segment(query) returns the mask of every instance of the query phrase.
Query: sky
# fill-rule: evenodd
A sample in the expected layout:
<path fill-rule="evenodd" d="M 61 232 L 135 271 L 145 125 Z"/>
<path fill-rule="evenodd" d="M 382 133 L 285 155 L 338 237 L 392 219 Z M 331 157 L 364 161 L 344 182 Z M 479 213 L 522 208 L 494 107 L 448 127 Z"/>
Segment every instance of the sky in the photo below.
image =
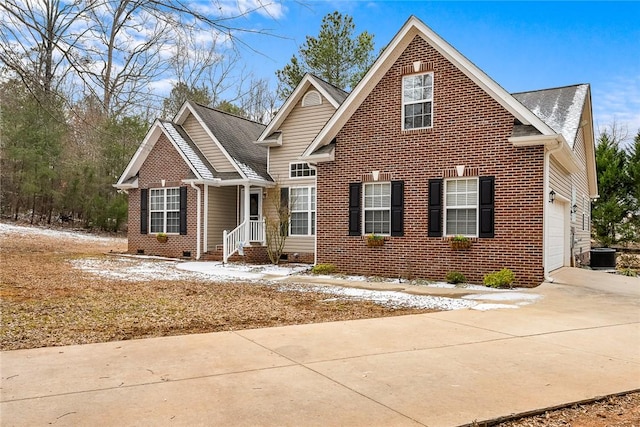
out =
<path fill-rule="evenodd" d="M 348 1 L 284 1 L 269 7 L 269 13 L 255 13 L 239 22 L 245 27 L 259 30 L 268 30 L 273 36 L 243 34 L 240 38 L 256 52 L 241 48 L 247 66 L 255 75 L 270 79 L 276 85 L 275 71 L 287 64 L 308 35 L 317 36 L 323 16 L 336 10 L 353 17 L 357 33 L 365 31 L 373 34 L 376 54 L 388 43 L 412 14 L 416 16 L 509 92 L 521 92 L 584 83 L 591 85 L 595 133 L 614 122 L 627 128 L 631 139 L 640 128 L 640 2 L 510 2 Z M 258 0 L 238 0 L 245 3 Z"/>

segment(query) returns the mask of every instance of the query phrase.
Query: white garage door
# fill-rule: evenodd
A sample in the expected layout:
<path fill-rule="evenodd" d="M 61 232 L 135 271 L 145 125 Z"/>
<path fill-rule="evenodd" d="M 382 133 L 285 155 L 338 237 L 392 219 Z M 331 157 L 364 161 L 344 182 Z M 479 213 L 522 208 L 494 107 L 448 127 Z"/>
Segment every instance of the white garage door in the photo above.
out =
<path fill-rule="evenodd" d="M 564 264 L 566 234 L 565 223 L 565 205 L 557 200 L 553 203 L 548 203 L 548 211 L 546 253 L 546 263 L 549 271 L 562 267 Z"/>

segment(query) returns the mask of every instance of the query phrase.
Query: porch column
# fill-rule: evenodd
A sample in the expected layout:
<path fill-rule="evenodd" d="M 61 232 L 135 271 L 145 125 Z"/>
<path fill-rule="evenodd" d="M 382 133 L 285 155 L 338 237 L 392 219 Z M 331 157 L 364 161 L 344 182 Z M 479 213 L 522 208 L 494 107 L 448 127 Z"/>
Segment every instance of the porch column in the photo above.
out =
<path fill-rule="evenodd" d="M 248 245 L 250 238 L 250 184 L 246 183 L 244 186 L 244 218 L 245 222 L 244 239 L 244 245 Z"/>

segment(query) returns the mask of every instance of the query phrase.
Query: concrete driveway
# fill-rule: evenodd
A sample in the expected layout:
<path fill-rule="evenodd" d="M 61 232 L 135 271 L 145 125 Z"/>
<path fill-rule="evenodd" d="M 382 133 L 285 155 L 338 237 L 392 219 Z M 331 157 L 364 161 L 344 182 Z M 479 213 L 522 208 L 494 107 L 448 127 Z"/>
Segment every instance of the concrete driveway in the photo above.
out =
<path fill-rule="evenodd" d="M 73 346 L 1 352 L 0 423 L 4 426 L 69 425 L 115 425 L 362 426 L 410 425 L 453 426 L 505 416 L 640 388 L 640 279 L 564 267 L 554 273 L 555 283 L 545 283 L 531 292 L 544 295 L 542 301 L 516 309 L 486 311 L 462 310 L 409 316 Z"/>

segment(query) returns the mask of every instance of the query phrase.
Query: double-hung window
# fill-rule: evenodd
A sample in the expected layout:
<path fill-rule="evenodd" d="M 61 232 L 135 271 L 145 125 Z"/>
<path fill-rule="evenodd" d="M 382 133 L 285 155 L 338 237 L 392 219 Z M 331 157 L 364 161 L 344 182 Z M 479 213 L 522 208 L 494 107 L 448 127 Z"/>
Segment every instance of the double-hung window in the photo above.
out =
<path fill-rule="evenodd" d="M 371 233 L 389 235 L 391 228 L 391 183 L 370 183 L 364 184 L 363 204 L 364 208 L 364 231 L 366 235 Z"/>
<path fill-rule="evenodd" d="M 180 233 L 180 188 L 161 188 L 159 189 L 150 189 L 150 205 L 150 232 L 153 233 Z"/>
<path fill-rule="evenodd" d="M 445 235 L 449 236 L 456 235 L 461 235 L 475 237 L 478 235 L 478 178 L 469 178 L 467 179 L 450 179 L 445 181 Z"/>
<path fill-rule="evenodd" d="M 293 187 L 289 189 L 290 213 L 290 235 L 315 235 L 316 219 L 316 188 L 312 186 L 308 187 Z"/>
<path fill-rule="evenodd" d="M 290 163 L 290 178 L 316 177 L 316 170 L 310 166 L 308 162 L 300 162 L 296 163 Z"/>
<path fill-rule="evenodd" d="M 403 110 L 402 114 L 403 120 L 403 129 L 406 130 L 426 128 L 432 127 L 433 82 L 433 73 L 420 74 L 404 76 L 402 82 L 403 89 L 402 104 Z"/>

